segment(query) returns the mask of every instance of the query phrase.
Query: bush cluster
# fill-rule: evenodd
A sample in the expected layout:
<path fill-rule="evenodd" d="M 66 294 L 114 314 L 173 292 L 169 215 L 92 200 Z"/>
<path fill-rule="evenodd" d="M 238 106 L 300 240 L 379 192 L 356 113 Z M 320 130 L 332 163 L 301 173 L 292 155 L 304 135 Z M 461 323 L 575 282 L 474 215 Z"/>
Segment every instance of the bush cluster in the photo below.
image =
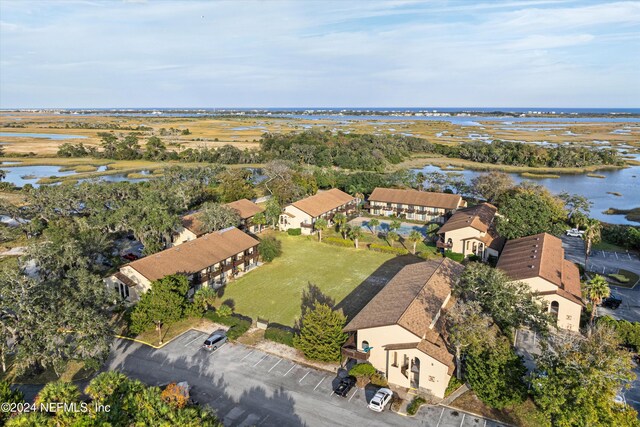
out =
<path fill-rule="evenodd" d="M 294 348 L 293 340 L 294 336 L 294 332 L 288 329 L 271 325 L 269 325 L 265 331 L 264 337 L 269 340 L 289 346 Z"/>
<path fill-rule="evenodd" d="M 410 252 L 406 249 L 402 248 L 398 248 L 380 244 L 379 244 L 374 243 L 369 246 L 371 250 L 399 255 L 405 255 L 409 253 Z"/>
<path fill-rule="evenodd" d="M 230 327 L 227 333 L 228 340 L 234 341 L 248 331 L 251 325 L 251 321 L 248 319 L 236 314 L 229 316 L 220 316 L 217 312 L 209 311 L 204 314 L 205 318 L 215 323 L 222 324 Z"/>
<path fill-rule="evenodd" d="M 301 229 L 302 228 L 292 228 L 287 230 L 287 234 L 291 236 L 298 236 L 302 234 Z"/>
<path fill-rule="evenodd" d="M 326 243 L 338 246 L 347 247 L 352 248 L 350 247 L 354 247 L 354 243 L 350 240 L 337 237 L 328 237 L 322 240 L 322 241 Z"/>
<path fill-rule="evenodd" d="M 421 406 L 426 403 L 426 401 L 423 397 L 416 396 L 410 403 L 407 407 L 407 413 L 410 415 L 415 415 Z"/>

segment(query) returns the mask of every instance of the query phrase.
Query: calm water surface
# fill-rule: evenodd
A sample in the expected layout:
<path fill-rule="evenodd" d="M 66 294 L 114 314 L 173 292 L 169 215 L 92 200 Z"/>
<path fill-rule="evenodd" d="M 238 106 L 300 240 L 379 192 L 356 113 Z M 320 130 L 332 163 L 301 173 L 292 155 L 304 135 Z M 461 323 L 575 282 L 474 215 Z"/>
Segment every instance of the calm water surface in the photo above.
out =
<path fill-rule="evenodd" d="M 596 171 L 595 174 L 605 176 L 605 178 L 590 178 L 586 174 L 562 175 L 558 178 L 536 179 L 524 178 L 517 174 L 509 174 L 516 183 L 528 181 L 543 185 L 553 193 L 558 194 L 564 192 L 581 195 L 593 202 L 590 216 L 609 223 L 639 225 L 638 223 L 629 221 L 622 215 L 606 215 L 601 212 L 611 207 L 622 209 L 628 209 L 640 207 L 640 167 L 636 166 L 630 168 L 608 171 Z M 468 170 L 462 171 L 452 171 L 447 173 L 459 174 L 469 181 L 483 172 Z M 417 169 L 413 171 L 426 173 L 433 172 L 446 172 L 438 167 L 432 166 L 427 166 L 421 169 Z M 607 192 L 617 192 L 623 196 L 613 195 Z"/>

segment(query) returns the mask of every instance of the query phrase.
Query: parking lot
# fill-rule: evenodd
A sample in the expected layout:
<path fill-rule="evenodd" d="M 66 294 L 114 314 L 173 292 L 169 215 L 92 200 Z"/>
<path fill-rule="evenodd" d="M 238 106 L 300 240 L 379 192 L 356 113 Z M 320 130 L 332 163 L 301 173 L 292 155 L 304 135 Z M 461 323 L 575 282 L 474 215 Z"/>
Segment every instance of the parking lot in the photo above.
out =
<path fill-rule="evenodd" d="M 115 342 L 108 364 L 108 368 L 122 371 L 145 382 L 159 385 L 177 381 L 187 381 L 192 387 L 192 397 L 201 403 L 208 404 L 215 409 L 225 426 L 296 426 L 359 425 L 384 426 L 395 425 L 444 427 L 495 426 L 500 424 L 447 408 L 436 406 L 423 408 L 415 418 L 406 417 L 393 413 L 388 409 L 380 414 L 367 409 L 367 402 L 375 395 L 376 388 L 361 389 L 353 388 L 345 398 L 333 394 L 333 388 L 339 380 L 335 373 L 313 369 L 267 353 L 237 344 L 227 344 L 212 353 L 200 348 L 208 334 L 190 330 L 161 349 L 156 350 L 140 344 L 122 340 Z"/>

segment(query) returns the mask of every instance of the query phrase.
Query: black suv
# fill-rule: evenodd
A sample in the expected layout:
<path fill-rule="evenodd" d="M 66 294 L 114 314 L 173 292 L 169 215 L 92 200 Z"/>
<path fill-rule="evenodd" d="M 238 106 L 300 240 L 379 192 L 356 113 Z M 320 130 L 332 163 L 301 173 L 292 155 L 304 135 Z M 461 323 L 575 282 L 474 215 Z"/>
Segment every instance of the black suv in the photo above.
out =
<path fill-rule="evenodd" d="M 356 382 L 356 378 L 352 376 L 348 376 L 341 379 L 339 383 L 334 390 L 334 393 L 342 397 L 346 397 L 350 390 L 355 386 Z"/>
<path fill-rule="evenodd" d="M 601 305 L 603 307 L 610 308 L 615 310 L 616 309 L 621 305 L 622 301 L 622 299 L 613 293 L 612 294 L 611 292 L 609 297 L 603 299 Z"/>

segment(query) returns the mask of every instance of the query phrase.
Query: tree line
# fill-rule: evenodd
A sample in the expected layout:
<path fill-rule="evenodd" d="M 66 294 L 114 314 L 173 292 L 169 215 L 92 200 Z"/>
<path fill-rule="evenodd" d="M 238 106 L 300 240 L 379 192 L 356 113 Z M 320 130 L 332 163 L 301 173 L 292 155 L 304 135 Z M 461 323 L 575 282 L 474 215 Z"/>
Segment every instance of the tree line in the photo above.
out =
<path fill-rule="evenodd" d="M 593 165 L 622 165 L 623 161 L 614 149 L 595 149 L 562 145 L 545 147 L 540 145 L 497 140 L 489 144 L 477 141 L 456 145 L 448 145 L 433 143 L 421 138 L 398 135 L 384 135 L 335 133 L 328 131 L 309 130 L 299 133 L 292 132 L 285 134 L 266 133 L 260 138 L 260 150 L 241 150 L 231 144 L 216 148 L 198 147 L 179 151 L 169 150 L 158 136 L 149 137 L 143 149 L 138 132 L 119 137 L 115 133 L 103 132 L 97 134 L 101 139 L 101 150 L 95 147 L 87 147 L 82 143 L 66 143 L 60 146 L 57 154 L 62 157 L 100 157 L 123 160 L 145 159 L 152 160 L 173 160 L 193 162 L 211 162 L 227 164 L 242 164 L 266 162 L 276 160 L 286 160 L 302 165 L 312 165 L 322 167 L 337 167 L 349 170 L 384 171 L 387 165 L 400 163 L 416 153 L 430 153 L 482 163 L 537 167 L 579 167 Z"/>

